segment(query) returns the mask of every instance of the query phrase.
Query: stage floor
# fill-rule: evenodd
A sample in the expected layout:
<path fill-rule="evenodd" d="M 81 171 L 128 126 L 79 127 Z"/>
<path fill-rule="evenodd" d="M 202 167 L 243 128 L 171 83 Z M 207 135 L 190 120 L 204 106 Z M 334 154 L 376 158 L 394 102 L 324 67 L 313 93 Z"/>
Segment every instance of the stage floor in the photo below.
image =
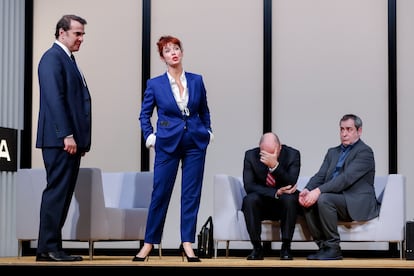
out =
<path fill-rule="evenodd" d="M 199 271 L 213 269 L 214 271 L 243 270 L 259 270 L 263 269 L 272 270 L 291 270 L 326 271 L 330 270 L 359 271 L 384 271 L 389 270 L 395 272 L 408 272 L 412 274 L 414 271 L 414 260 L 410 260 L 395 258 L 344 258 L 343 260 L 327 261 L 312 261 L 308 260 L 304 257 L 297 257 L 293 260 L 289 261 L 282 261 L 277 257 L 267 257 L 263 260 L 257 261 L 249 261 L 242 257 L 220 257 L 209 259 L 201 259 L 201 263 L 190 263 L 186 261 L 183 262 L 181 256 L 151 256 L 146 262 L 132 262 L 132 256 L 94 256 L 94 260 L 89 260 L 89 256 L 83 256 L 84 260 L 80 262 L 36 262 L 34 256 L 23 257 L 4 257 L 0 258 L 0 272 L 7 271 L 13 272 L 26 271 L 39 271 L 37 272 L 63 270 L 68 271 L 79 271 L 90 270 L 119 273 L 123 269 L 130 271 L 135 271 L 139 270 L 148 271 L 165 271 L 166 269 Z"/>

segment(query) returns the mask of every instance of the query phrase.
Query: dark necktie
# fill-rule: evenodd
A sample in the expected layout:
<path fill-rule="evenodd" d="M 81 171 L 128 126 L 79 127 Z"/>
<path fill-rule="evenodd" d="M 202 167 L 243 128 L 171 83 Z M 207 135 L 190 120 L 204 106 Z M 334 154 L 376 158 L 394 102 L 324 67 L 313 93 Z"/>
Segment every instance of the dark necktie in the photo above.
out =
<path fill-rule="evenodd" d="M 74 64 L 77 70 L 80 72 L 80 71 L 77 65 L 75 58 L 73 54 L 71 54 L 71 57 L 70 55 L 72 61 Z"/>
<path fill-rule="evenodd" d="M 84 78 L 83 74 L 77 65 L 75 58 L 73 54 L 70 55 L 72 56 L 70 56 L 76 68 L 80 74 L 82 78 L 83 83 L 86 87 L 86 82 Z"/>
<path fill-rule="evenodd" d="M 332 179 L 336 177 L 341 169 L 343 165 L 345 160 L 349 153 L 352 147 L 352 145 L 350 145 L 346 147 L 342 145 L 341 146 L 341 153 L 337 162 L 334 172 L 332 176 Z"/>

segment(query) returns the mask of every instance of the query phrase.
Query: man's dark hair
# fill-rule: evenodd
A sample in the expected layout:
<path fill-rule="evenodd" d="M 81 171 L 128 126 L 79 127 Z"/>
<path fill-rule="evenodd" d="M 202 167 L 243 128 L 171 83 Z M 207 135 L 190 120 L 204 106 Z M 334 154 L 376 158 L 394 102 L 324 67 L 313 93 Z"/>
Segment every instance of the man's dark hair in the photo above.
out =
<path fill-rule="evenodd" d="M 351 114 L 347 114 L 345 115 L 341 118 L 340 123 L 344 121 L 346 121 L 350 119 L 352 119 L 354 122 L 354 124 L 357 130 L 362 127 L 362 121 L 357 115 Z"/>
<path fill-rule="evenodd" d="M 64 15 L 57 23 L 56 27 L 55 36 L 56 40 L 59 36 L 59 31 L 61 27 L 64 31 L 68 31 L 70 29 L 71 25 L 71 20 L 77 21 L 83 25 L 87 25 L 87 21 L 81 17 L 80 17 L 76 15 Z"/>

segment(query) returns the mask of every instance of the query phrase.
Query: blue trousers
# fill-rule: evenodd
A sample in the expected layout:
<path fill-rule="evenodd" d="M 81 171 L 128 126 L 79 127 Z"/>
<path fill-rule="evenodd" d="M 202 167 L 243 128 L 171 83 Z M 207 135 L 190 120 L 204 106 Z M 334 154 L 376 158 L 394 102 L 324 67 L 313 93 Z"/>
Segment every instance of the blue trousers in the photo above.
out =
<path fill-rule="evenodd" d="M 162 236 L 167 212 L 175 182 L 180 162 L 182 170 L 180 224 L 181 242 L 195 242 L 197 218 L 200 203 L 205 161 L 206 154 L 206 150 L 199 149 L 193 141 L 190 133 L 186 131 L 176 150 L 172 153 L 168 153 L 160 149 L 155 146 L 154 177 L 153 190 L 147 220 L 145 238 L 145 243 L 160 244 Z"/>

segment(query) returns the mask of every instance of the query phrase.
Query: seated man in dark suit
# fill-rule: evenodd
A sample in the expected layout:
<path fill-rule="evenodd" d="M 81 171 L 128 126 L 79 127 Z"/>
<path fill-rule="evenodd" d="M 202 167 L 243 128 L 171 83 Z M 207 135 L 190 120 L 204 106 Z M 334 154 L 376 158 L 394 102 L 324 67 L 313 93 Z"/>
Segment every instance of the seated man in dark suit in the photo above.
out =
<path fill-rule="evenodd" d="M 296 224 L 297 214 L 300 209 L 298 202 L 299 191 L 296 190 L 296 183 L 299 176 L 300 168 L 301 164 L 299 151 L 286 145 L 282 145 L 277 135 L 270 132 L 264 134 L 261 138 L 258 146 L 245 152 L 243 172 L 243 180 L 245 189 L 247 194 L 243 199 L 242 210 L 244 214 L 247 228 L 253 248 L 252 252 L 247 258 L 247 260 L 264 260 L 261 238 L 261 222 L 264 220 L 280 220 L 282 237 L 282 243 L 280 260 L 292 260 L 291 247 L 291 242 Z"/>

